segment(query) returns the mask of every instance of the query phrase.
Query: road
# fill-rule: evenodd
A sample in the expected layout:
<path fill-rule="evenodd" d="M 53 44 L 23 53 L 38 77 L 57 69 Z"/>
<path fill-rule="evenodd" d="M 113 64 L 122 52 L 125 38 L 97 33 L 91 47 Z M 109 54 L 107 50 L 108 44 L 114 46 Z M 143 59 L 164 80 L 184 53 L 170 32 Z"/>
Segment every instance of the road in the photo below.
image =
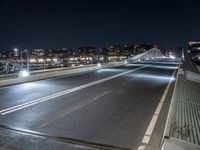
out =
<path fill-rule="evenodd" d="M 10 149 L 16 146 L 19 150 L 20 142 L 28 140 L 29 136 L 34 135 L 34 142 L 41 143 L 37 141 L 37 135 L 44 137 L 50 137 L 62 142 L 64 137 L 69 143 L 75 140 L 80 145 L 89 145 L 87 149 L 93 144 L 99 144 L 103 146 L 110 146 L 117 149 L 137 149 L 141 144 L 146 131 L 150 123 L 156 109 L 166 88 L 169 83 L 175 69 L 175 65 L 163 64 L 150 65 L 142 64 L 129 64 L 124 66 L 102 69 L 82 74 L 72 76 L 55 78 L 22 84 L 0 88 L 0 128 L 0 146 Z M 84 147 L 77 147 L 72 144 L 70 149 L 84 149 Z M 170 87 L 173 89 L 174 79 Z M 29 145 L 29 149 L 37 148 Z M 162 137 L 162 130 L 158 135 Z M 44 149 L 48 147 L 47 145 L 43 145 Z M 166 117 L 166 111 L 162 117 Z M 164 121 L 160 124 L 164 127 Z M 163 105 L 163 109 L 168 106 Z M 15 138 L 12 137 L 16 134 Z"/>

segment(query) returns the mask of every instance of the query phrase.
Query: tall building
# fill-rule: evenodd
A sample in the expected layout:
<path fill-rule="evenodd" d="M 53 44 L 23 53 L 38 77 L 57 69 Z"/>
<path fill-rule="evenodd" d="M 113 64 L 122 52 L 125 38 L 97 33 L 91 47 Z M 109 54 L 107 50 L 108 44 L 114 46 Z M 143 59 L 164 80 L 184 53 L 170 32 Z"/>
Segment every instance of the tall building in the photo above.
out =
<path fill-rule="evenodd" d="M 141 53 L 142 53 L 149 49 L 153 48 L 153 45 L 141 44 L 131 44 L 127 45 L 113 45 L 101 48 L 99 54 L 101 59 L 102 58 L 103 58 L 105 62 L 110 61 L 120 61 Z"/>
<path fill-rule="evenodd" d="M 3 50 L 0 50 L 0 60 L 4 60 L 8 58 L 9 53 Z"/>
<path fill-rule="evenodd" d="M 94 47 L 80 47 L 79 49 L 78 47 L 79 60 L 81 64 L 85 64 L 96 63 L 97 61 L 96 52 L 96 48 Z"/>
<path fill-rule="evenodd" d="M 74 56 L 74 53 L 72 49 L 66 48 L 50 48 L 46 49 L 34 49 L 30 51 L 29 56 L 30 63 L 35 64 L 44 64 L 44 63 L 48 65 L 55 65 L 68 66 L 68 65 L 70 62 L 70 58 Z"/>
<path fill-rule="evenodd" d="M 134 51 L 135 56 L 136 55 L 144 52 L 154 47 L 154 45 L 146 44 L 142 44 L 144 43 L 140 44 L 135 44 Z"/>
<path fill-rule="evenodd" d="M 188 51 L 187 51 L 190 58 L 193 62 L 199 65 L 200 65 L 200 41 L 190 41 L 188 44 Z"/>
<path fill-rule="evenodd" d="M 110 46 L 104 47 L 100 49 L 100 58 L 104 58 L 102 59 L 106 62 L 111 61 L 117 61 L 123 59 L 122 57 L 121 59 L 121 56 L 122 46 L 118 45 L 112 45 Z"/>

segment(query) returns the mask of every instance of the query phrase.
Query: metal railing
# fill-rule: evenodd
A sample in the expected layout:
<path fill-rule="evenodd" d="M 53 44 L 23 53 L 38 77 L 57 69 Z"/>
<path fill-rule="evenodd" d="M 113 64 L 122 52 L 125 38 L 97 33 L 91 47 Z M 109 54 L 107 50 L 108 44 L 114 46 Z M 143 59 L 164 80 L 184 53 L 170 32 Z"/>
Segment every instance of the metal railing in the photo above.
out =
<path fill-rule="evenodd" d="M 160 49 L 154 48 L 151 49 L 145 52 L 135 56 L 131 57 L 128 61 L 130 62 L 145 61 L 153 60 L 161 58 L 164 58 L 164 54 L 162 53 Z"/>

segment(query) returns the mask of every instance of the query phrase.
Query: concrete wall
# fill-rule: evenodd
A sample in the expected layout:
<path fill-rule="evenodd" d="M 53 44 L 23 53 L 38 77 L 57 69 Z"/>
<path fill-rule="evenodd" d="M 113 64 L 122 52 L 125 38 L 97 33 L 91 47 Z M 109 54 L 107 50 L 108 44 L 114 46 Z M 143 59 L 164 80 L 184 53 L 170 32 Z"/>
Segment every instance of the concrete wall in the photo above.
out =
<path fill-rule="evenodd" d="M 196 65 L 197 68 L 199 73 L 200 73 L 200 66 L 198 65 Z"/>

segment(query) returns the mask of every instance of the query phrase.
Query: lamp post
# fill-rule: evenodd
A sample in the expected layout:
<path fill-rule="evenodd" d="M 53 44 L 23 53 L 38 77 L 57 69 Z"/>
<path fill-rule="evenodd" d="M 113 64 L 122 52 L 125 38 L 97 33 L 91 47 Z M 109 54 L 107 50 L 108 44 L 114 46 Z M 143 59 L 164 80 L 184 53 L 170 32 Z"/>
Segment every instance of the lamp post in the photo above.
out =
<path fill-rule="evenodd" d="M 19 57 L 19 49 L 18 48 L 14 48 L 14 55 L 15 57 Z M 22 51 L 20 51 L 20 70 L 22 70 Z"/>
<path fill-rule="evenodd" d="M 20 70 L 22 70 L 22 49 L 20 52 Z"/>
<path fill-rule="evenodd" d="M 19 50 L 16 48 L 14 48 L 14 56 L 17 57 L 19 56 Z"/>
<path fill-rule="evenodd" d="M 28 49 L 25 49 L 24 51 L 26 55 L 25 57 L 26 63 L 27 68 L 26 66 L 27 70 L 29 70 L 29 64 L 30 66 L 29 61 L 30 61 L 29 58 L 29 53 Z"/>

